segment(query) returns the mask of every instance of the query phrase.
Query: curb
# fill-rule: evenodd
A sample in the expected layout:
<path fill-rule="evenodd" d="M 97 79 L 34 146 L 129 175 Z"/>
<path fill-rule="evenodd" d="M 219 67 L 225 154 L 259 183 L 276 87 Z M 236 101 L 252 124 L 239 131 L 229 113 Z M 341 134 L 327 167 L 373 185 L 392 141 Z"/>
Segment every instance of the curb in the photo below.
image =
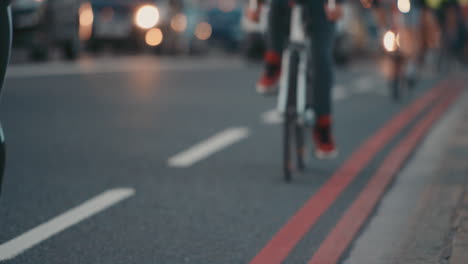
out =
<path fill-rule="evenodd" d="M 455 137 L 451 141 L 451 147 L 452 158 L 456 158 L 451 162 L 454 162 L 453 167 L 459 170 L 460 176 L 460 180 L 464 181 L 463 189 L 464 190 L 456 210 L 453 225 L 453 234 L 451 244 L 450 264 L 466 264 L 468 261 L 468 189 L 468 122 L 468 105 L 465 109 L 463 117 L 464 122 L 460 126 Z"/>

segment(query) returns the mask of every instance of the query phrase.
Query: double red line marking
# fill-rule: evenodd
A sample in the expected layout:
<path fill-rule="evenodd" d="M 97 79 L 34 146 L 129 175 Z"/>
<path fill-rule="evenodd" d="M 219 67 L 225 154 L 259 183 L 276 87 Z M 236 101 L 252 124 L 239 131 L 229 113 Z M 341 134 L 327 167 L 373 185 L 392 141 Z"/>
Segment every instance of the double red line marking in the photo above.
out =
<path fill-rule="evenodd" d="M 311 264 L 328 264 L 337 263 L 355 236 L 371 213 L 383 194 L 386 188 L 401 168 L 406 160 L 434 123 L 454 101 L 457 95 L 462 91 L 459 86 L 457 89 L 441 101 L 438 105 L 433 108 L 429 114 L 422 119 L 388 156 L 363 190 L 322 244 L 316 253 L 308 263 Z"/>
<path fill-rule="evenodd" d="M 255 257 L 249 264 L 274 264 L 283 262 L 294 247 L 315 224 L 323 213 L 333 204 L 342 192 L 357 176 L 383 147 L 432 103 L 446 92 L 450 93 L 420 124 L 410 133 L 411 139 L 405 139 L 390 156 L 379 171 L 385 170 L 386 175 L 391 175 L 387 183 L 400 167 L 428 129 L 450 104 L 461 89 L 449 92 L 443 84 L 439 84 L 392 119 L 362 145 L 336 172 L 275 235 L 268 243 Z M 337 226 L 327 238 L 308 264 L 316 264 L 335 263 L 347 247 L 362 224 L 368 216 L 361 211 L 361 205 L 355 202 L 349 210 L 355 207 L 352 212 L 348 211 L 345 216 L 348 221 L 339 223 L 342 227 Z M 387 184 L 381 184 L 382 191 L 378 192 L 373 190 L 368 191 L 367 197 L 361 198 L 362 193 L 358 199 L 366 199 L 373 195 L 375 203 L 366 205 L 370 206 L 369 213 L 381 195 Z M 355 222 L 357 227 L 355 231 L 351 230 L 345 234 L 343 230 L 348 228 L 349 220 L 353 221 L 355 214 L 364 214 L 363 220 Z M 387 173 L 388 166 L 393 166 L 391 173 Z M 342 236 L 347 235 L 347 239 L 343 239 Z M 339 248 L 333 248 L 339 243 Z M 368 184 L 368 188 L 374 188 Z"/>

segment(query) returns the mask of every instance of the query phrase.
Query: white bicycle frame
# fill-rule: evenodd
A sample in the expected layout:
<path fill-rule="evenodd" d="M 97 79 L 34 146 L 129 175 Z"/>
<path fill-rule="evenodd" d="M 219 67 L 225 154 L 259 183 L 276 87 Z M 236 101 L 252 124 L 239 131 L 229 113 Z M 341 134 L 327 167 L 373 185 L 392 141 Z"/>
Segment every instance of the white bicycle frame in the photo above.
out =
<path fill-rule="evenodd" d="M 291 75 L 289 72 L 290 56 L 293 48 L 299 50 L 299 61 L 298 72 L 292 76 L 297 77 L 296 107 L 297 107 L 296 111 L 299 116 L 304 113 L 306 107 L 307 81 L 307 66 L 308 56 L 306 48 L 308 44 L 306 38 L 302 16 L 302 6 L 296 4 L 292 7 L 291 14 L 289 40 L 289 44 L 283 53 L 282 64 L 283 70 L 280 77 L 280 83 L 277 109 L 281 114 L 286 113 L 287 109 L 287 105 L 289 84 L 289 78 Z"/>
<path fill-rule="evenodd" d="M 310 42 L 305 33 L 304 26 L 302 6 L 296 3 L 292 8 L 291 13 L 290 33 L 288 46 L 283 53 L 282 63 L 283 61 L 283 70 L 280 77 L 280 84 L 277 108 L 278 112 L 282 114 L 286 113 L 287 109 L 287 105 L 289 84 L 289 76 L 292 76 L 289 72 L 290 57 L 292 49 L 299 50 L 299 58 L 298 73 L 294 75 L 297 79 L 296 104 L 296 113 L 302 118 L 306 110 L 307 98 L 307 73 L 308 53 L 307 53 Z M 332 10 L 336 8 L 336 0 L 328 0 L 328 9 Z"/>

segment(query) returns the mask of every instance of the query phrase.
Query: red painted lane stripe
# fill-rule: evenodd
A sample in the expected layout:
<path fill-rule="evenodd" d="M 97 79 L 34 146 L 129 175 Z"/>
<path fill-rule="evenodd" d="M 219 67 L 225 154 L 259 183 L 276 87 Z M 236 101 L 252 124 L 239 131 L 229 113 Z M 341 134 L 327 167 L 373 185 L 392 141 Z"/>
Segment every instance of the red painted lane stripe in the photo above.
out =
<path fill-rule="evenodd" d="M 370 138 L 362 144 L 360 148 L 351 155 L 347 160 L 335 173 L 304 205 L 274 236 L 260 252 L 259 252 L 249 264 L 272 264 L 281 263 L 309 229 L 315 224 L 320 216 L 330 207 L 340 194 L 366 166 L 374 156 L 377 153 L 399 132 L 432 102 L 435 100 L 444 92 L 443 85 L 439 84 L 406 108 L 390 121 L 389 121 Z"/>
<path fill-rule="evenodd" d="M 398 145 L 384 161 L 380 168 L 376 172 L 358 197 L 322 244 L 316 253 L 307 264 L 334 264 L 338 262 L 341 256 L 348 247 L 359 230 L 369 216 L 391 181 L 403 165 L 405 161 L 417 146 L 435 122 L 454 101 L 462 90 L 459 86 L 456 90 L 451 92 L 449 96 L 443 99 L 436 107 L 432 109 L 428 115 L 424 117 Z"/>

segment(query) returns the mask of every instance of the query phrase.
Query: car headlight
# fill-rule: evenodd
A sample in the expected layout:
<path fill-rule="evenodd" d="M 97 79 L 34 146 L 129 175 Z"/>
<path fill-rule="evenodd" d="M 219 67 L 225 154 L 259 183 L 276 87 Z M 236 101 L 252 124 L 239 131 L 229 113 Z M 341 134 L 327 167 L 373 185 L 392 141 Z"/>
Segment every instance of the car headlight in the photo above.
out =
<path fill-rule="evenodd" d="M 393 52 L 397 50 L 399 42 L 399 35 L 396 34 L 392 31 L 390 30 L 386 32 L 383 37 L 383 45 L 386 51 L 389 52 Z"/>
<path fill-rule="evenodd" d="M 152 5 L 144 5 L 137 10 L 135 17 L 135 24 L 139 27 L 143 29 L 149 29 L 157 25 L 160 17 L 158 8 L 156 6 Z"/>

